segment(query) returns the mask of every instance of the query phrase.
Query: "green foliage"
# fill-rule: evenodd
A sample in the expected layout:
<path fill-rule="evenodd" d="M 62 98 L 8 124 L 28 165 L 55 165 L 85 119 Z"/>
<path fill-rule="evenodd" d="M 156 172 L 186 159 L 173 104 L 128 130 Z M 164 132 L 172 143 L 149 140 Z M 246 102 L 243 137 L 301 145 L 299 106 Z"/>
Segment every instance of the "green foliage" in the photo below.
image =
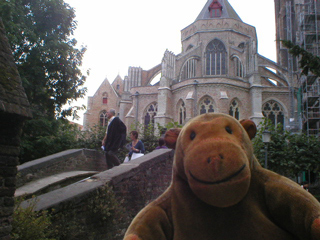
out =
<path fill-rule="evenodd" d="M 129 218 L 125 214 L 125 210 L 122 206 L 122 202 L 117 199 L 111 187 L 107 185 L 91 193 L 88 198 L 83 200 L 80 205 L 69 202 L 59 206 L 59 211 L 52 209 L 50 213 L 47 211 L 35 212 L 36 200 L 32 200 L 27 208 L 21 208 L 21 203 L 24 199 L 20 199 L 14 212 L 12 225 L 13 229 L 11 233 L 12 240 L 67 240 L 86 239 L 90 240 L 97 239 L 102 235 L 107 237 L 107 239 L 114 239 L 115 236 L 111 236 L 108 232 L 118 232 L 118 238 L 122 234 L 121 230 L 125 228 L 129 223 Z"/>
<path fill-rule="evenodd" d="M 290 135 L 288 139 L 289 144 L 289 148 L 288 157 L 290 157 L 292 161 L 296 163 L 299 167 L 296 168 L 294 173 L 296 174 L 302 170 L 309 170 L 315 173 L 319 173 L 319 169 L 320 153 L 319 151 L 320 147 L 320 143 L 319 139 L 314 136 L 308 136 L 305 134 L 299 134 L 295 135 Z"/>
<path fill-rule="evenodd" d="M 73 115 L 75 117 L 80 107 L 70 107 L 73 101 L 85 96 L 86 90 L 83 86 L 87 77 L 83 75 L 79 68 L 82 64 L 82 60 L 86 49 L 85 47 L 76 48 L 77 41 L 71 37 L 76 28 L 75 15 L 75 10 L 62 0 L 8 0 L 6 1 L 0 1 L 0 13 L 12 51 L 33 115 L 33 120 L 28 120 L 23 128 L 21 162 L 27 161 L 64 150 L 70 147 L 74 141 L 74 136 L 68 135 L 70 131 L 69 127 L 58 119 Z"/>
<path fill-rule="evenodd" d="M 78 132 L 75 125 L 71 125 L 67 120 L 61 119 L 36 118 L 26 122 L 24 129 L 25 129 L 21 137 L 21 146 L 20 163 L 22 163 L 42 157 L 46 156 L 62 151 L 76 147 L 77 137 Z"/>
<path fill-rule="evenodd" d="M 272 124 L 270 120 L 265 119 L 263 123 L 259 126 L 259 129 L 257 134 L 253 141 L 254 144 L 255 154 L 264 167 L 265 151 L 265 145 L 262 141 L 262 134 L 266 129 L 271 132 L 271 141 L 268 145 L 268 168 L 283 175 L 287 174 L 286 172 L 288 163 L 286 160 L 287 145 L 286 138 L 288 136 L 288 132 L 284 131 L 282 125 L 280 124 L 276 127 Z"/>
<path fill-rule="evenodd" d="M 320 144 L 319 139 L 311 136 L 309 137 L 305 134 L 293 134 L 283 129 L 281 124 L 275 127 L 269 120 L 265 119 L 258 128 L 259 129 L 256 136 L 253 140 L 255 154 L 262 166 L 264 166 L 265 158 L 265 145 L 262 141 L 262 134 L 266 129 L 271 132 L 271 140 L 268 144 L 268 168 L 280 174 L 290 177 L 297 176 L 298 173 L 309 170 L 313 172 L 317 173 L 319 169 L 319 162 L 320 156 L 319 152 Z"/>
<path fill-rule="evenodd" d="M 82 213 L 78 212 L 74 212 L 74 204 L 70 203 L 64 203 L 63 207 L 59 207 L 61 212 L 57 213 L 53 208 L 52 215 L 52 223 L 53 235 L 56 239 L 61 240 L 81 239 L 78 237 L 86 233 L 86 227 L 85 220 L 80 214 Z"/>
<path fill-rule="evenodd" d="M 113 220 L 116 215 L 120 214 L 124 211 L 121 206 L 121 205 L 123 201 L 119 201 L 117 200 L 113 191 L 111 187 L 107 185 L 96 190 L 95 194 L 89 199 L 87 204 L 88 208 L 88 212 L 92 215 L 92 220 L 98 224 L 114 224 Z"/>
<path fill-rule="evenodd" d="M 101 234 L 107 237 L 106 239 L 114 239 L 115 236 L 109 236 L 109 232 L 115 232 L 115 230 L 122 229 L 123 219 L 125 216 L 123 207 L 121 206 L 122 202 L 117 199 L 111 187 L 107 185 L 98 189 L 91 194 L 88 199 L 81 203 L 82 208 L 80 211 L 79 207 L 71 203 L 65 204 L 56 214 L 54 210 L 52 214 L 53 229 L 55 229 L 55 235 L 58 240 L 95 239 L 102 239 L 98 237 Z"/>
<path fill-rule="evenodd" d="M 37 212 L 34 211 L 36 201 L 31 201 L 29 206 L 26 208 L 21 208 L 21 203 L 24 199 L 20 199 L 16 204 L 17 205 L 14 211 L 12 225 L 11 238 L 15 240 L 55 240 L 49 237 L 52 233 L 51 224 L 51 215 L 49 215 L 47 211 Z"/>
<path fill-rule="evenodd" d="M 320 76 L 320 57 L 309 52 L 299 46 L 294 44 L 290 41 L 286 40 L 282 40 L 283 45 L 287 47 L 289 50 L 289 54 L 290 52 L 293 56 L 300 57 L 299 63 L 302 70 L 302 74 L 304 75 L 308 75 L 310 70 L 314 75 Z"/>
<path fill-rule="evenodd" d="M 78 148 L 83 148 L 101 150 L 101 142 L 105 134 L 106 129 L 96 125 L 89 130 L 82 131 L 77 128 L 77 125 L 71 124 L 67 120 L 61 119 L 54 119 L 38 118 L 26 122 L 25 130 L 22 135 L 20 163 L 22 163 L 46 156 L 69 149 Z"/>
<path fill-rule="evenodd" d="M 90 149 L 101 150 L 101 145 L 103 137 L 104 138 L 106 130 L 106 127 L 102 127 L 97 125 L 94 125 L 91 129 L 84 131 L 78 131 L 77 134 L 77 140 L 76 145 L 75 143 L 76 148 L 85 148 Z"/>
<path fill-rule="evenodd" d="M 70 101 L 84 96 L 86 89 L 82 87 L 86 79 L 82 74 L 79 68 L 82 63 L 82 59 L 86 50 L 85 46 L 80 49 L 75 48 L 77 41 L 70 38 L 76 28 L 75 15 L 75 10 L 61 0 L 9 0 L 0 2 L 0 12 L 16 63 L 29 101 L 33 111 L 41 113 L 52 118 L 56 115 L 64 116 L 71 113 L 67 110 L 65 111 L 61 108 Z"/>

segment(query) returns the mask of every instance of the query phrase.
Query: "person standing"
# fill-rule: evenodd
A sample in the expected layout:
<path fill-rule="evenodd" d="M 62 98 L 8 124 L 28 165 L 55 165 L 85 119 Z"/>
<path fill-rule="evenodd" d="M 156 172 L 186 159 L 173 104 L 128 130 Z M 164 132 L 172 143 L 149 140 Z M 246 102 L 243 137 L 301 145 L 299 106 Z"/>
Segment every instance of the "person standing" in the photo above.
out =
<path fill-rule="evenodd" d="M 106 160 L 108 169 L 110 169 L 116 166 L 120 165 L 120 162 L 116 154 L 117 154 L 119 148 L 123 146 L 125 144 L 126 134 L 126 127 L 124 123 L 117 117 L 115 115 L 115 110 L 111 108 L 108 112 L 107 110 L 108 125 L 104 139 L 102 141 L 102 145 L 104 148 L 105 153 L 106 151 Z"/>
<path fill-rule="evenodd" d="M 159 146 L 156 147 L 155 150 L 160 149 L 169 149 L 167 148 L 169 147 L 165 146 L 165 142 L 164 138 L 159 138 L 158 143 L 159 141 Z"/>
<path fill-rule="evenodd" d="M 143 155 L 145 151 L 144 145 L 142 141 L 138 139 L 138 132 L 136 131 L 131 131 L 130 133 L 130 137 L 132 141 L 129 146 L 130 147 L 130 151 L 128 155 L 130 159 L 133 159 L 132 156 L 135 153 L 141 153 L 139 154 Z"/>

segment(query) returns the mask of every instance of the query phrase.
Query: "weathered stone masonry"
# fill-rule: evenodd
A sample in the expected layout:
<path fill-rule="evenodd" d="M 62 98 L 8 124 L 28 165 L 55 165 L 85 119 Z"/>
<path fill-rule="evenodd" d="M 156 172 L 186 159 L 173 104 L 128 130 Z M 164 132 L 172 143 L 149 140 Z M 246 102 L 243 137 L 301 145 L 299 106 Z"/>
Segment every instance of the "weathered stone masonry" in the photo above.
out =
<path fill-rule="evenodd" d="M 0 239 L 3 240 L 10 239 L 12 215 L 14 206 L 14 200 L 13 198 L 15 190 L 17 167 L 19 159 L 18 158 L 20 150 L 20 135 L 23 123 L 26 119 L 32 116 L 27 98 L 24 90 L 22 86 L 20 77 L 15 64 L 5 32 L 1 17 L 0 19 Z"/>
<path fill-rule="evenodd" d="M 156 150 L 144 156 L 108 170 L 92 176 L 88 179 L 73 184 L 38 196 L 35 210 L 37 211 L 54 209 L 55 214 L 63 214 L 67 218 L 74 215 L 76 219 L 75 225 L 80 229 L 82 225 L 91 230 L 85 234 L 88 234 L 75 239 L 88 239 L 94 235 L 94 239 L 113 240 L 123 239 L 124 234 L 133 217 L 147 204 L 164 192 L 171 182 L 174 151 L 169 149 L 164 149 L 160 150 Z M 87 202 L 89 198 L 97 196 L 97 190 L 109 185 L 124 210 L 123 217 L 117 215 L 115 219 L 112 220 L 113 224 L 109 225 L 107 229 L 105 225 L 99 224 L 98 213 L 90 219 L 90 210 L 93 205 Z M 30 166 L 19 167 L 24 173 L 20 174 L 25 176 L 26 172 L 42 172 L 46 175 L 45 171 L 50 169 L 45 167 L 55 162 L 59 164 L 61 160 L 61 156 L 55 161 L 52 157 L 49 159 L 43 159 L 36 164 L 30 162 Z M 70 160 L 72 155 L 78 154 L 80 150 L 72 150 L 72 154 L 68 154 L 63 158 Z M 23 202 L 22 206 L 28 206 L 30 200 Z M 75 221 L 71 217 L 68 222 Z M 97 157 L 95 162 L 99 162 L 99 157 Z"/>
<path fill-rule="evenodd" d="M 18 174 L 16 186 L 20 187 L 24 185 L 29 182 L 33 181 L 57 174 L 70 171 L 102 171 L 107 170 L 107 166 L 105 160 L 105 156 L 103 152 L 94 150 L 86 149 L 70 149 L 65 151 L 54 154 L 38 159 L 28 162 L 18 166 Z"/>

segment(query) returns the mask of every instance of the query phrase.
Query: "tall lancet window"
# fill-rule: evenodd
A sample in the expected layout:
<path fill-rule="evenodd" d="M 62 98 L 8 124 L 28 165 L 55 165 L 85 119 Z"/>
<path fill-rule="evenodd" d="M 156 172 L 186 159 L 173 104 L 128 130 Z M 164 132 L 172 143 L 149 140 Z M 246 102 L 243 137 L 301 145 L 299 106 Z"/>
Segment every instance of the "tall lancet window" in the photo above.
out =
<path fill-rule="evenodd" d="M 107 126 L 108 119 L 107 116 L 107 112 L 108 111 L 104 110 L 100 112 L 99 118 L 100 126 L 104 127 Z"/>
<path fill-rule="evenodd" d="M 219 0 L 213 0 L 213 1 L 209 7 L 210 17 L 212 18 L 221 17 L 222 9 L 222 5 L 217 1 Z"/>
<path fill-rule="evenodd" d="M 187 61 L 186 62 L 183 66 L 181 76 L 181 80 L 185 80 L 187 79 L 194 78 L 196 75 L 196 70 L 197 60 L 196 58 L 192 58 Z"/>
<path fill-rule="evenodd" d="M 226 49 L 224 45 L 220 40 L 216 39 L 215 39 L 209 43 L 206 48 L 205 57 L 206 75 L 225 75 L 226 73 L 226 56 L 227 54 Z"/>
<path fill-rule="evenodd" d="M 185 123 L 186 117 L 186 108 L 185 104 L 181 99 L 178 104 L 178 121 L 180 125 L 183 125 Z"/>
<path fill-rule="evenodd" d="M 237 100 L 235 99 L 231 102 L 229 110 L 229 115 L 230 115 L 237 119 L 238 120 L 239 120 L 239 116 L 240 114 L 239 109 L 239 105 Z"/>
<path fill-rule="evenodd" d="M 238 56 L 234 56 L 232 60 L 233 60 L 234 66 L 235 76 L 240 77 L 242 77 L 243 79 L 244 75 L 244 68 L 242 63 Z"/>
<path fill-rule="evenodd" d="M 150 123 L 154 128 L 154 118 L 157 114 L 157 103 L 153 103 L 149 105 L 146 109 L 146 111 L 144 117 L 144 123 L 147 128 Z"/>

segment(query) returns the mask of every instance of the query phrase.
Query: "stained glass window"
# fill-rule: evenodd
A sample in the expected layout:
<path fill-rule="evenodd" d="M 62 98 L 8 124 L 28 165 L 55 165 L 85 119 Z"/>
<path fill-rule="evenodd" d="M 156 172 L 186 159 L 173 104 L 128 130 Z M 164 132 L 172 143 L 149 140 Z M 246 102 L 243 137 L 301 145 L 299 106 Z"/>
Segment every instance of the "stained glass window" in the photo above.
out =
<path fill-rule="evenodd" d="M 220 40 L 216 39 L 215 39 L 209 43 L 206 49 L 205 55 L 205 59 L 206 63 L 205 64 L 206 68 L 205 69 L 206 75 L 225 75 L 226 73 L 226 53 L 227 55 L 226 49 L 224 45 Z"/>

